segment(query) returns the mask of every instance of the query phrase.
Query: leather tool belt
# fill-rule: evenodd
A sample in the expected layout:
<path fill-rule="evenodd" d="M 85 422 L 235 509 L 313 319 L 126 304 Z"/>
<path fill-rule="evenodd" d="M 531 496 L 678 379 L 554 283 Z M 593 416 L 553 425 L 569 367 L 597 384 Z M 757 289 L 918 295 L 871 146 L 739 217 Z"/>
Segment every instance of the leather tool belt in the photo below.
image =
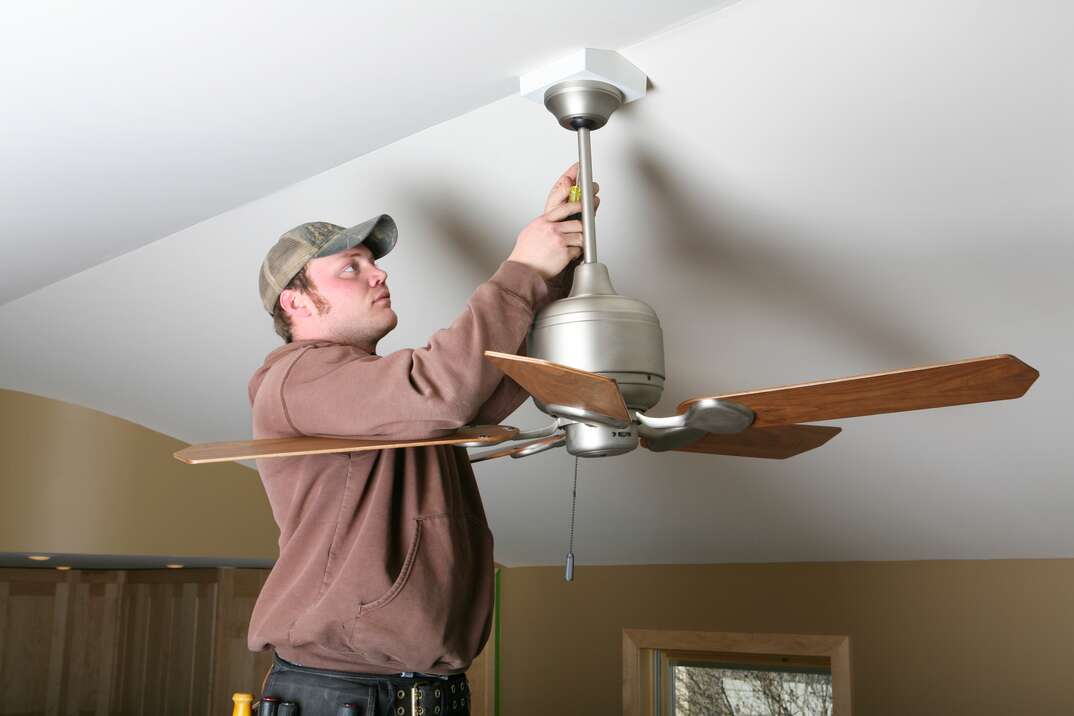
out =
<path fill-rule="evenodd" d="M 259 716 L 468 716 L 471 693 L 464 674 L 447 677 L 420 674 L 408 675 L 377 675 L 346 672 L 300 666 L 289 662 L 274 654 L 273 663 L 265 684 L 263 698 L 256 708 Z"/>

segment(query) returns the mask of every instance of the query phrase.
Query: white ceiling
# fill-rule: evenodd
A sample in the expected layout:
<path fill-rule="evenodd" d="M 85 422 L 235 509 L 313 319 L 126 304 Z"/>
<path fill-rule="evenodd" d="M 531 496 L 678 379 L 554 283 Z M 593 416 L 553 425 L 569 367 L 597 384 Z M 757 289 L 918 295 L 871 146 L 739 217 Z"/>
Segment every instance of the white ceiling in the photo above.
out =
<path fill-rule="evenodd" d="M 543 3 L 454 0 L 450 2 L 242 2 L 187 3 L 45 0 L 5 5 L 0 22 L 0 158 L 0 203 L 7 239 L 0 243 L 0 265 L 17 267 L 0 286 L 0 304 L 502 97 L 517 91 L 517 75 L 585 44 L 618 49 L 724 4 L 729 0 L 678 0 L 633 4 L 627 13 L 615 0 L 593 0 L 556 9 Z"/>
<path fill-rule="evenodd" d="M 663 321 L 669 378 L 658 414 L 667 414 L 682 397 L 794 383 L 1011 351 L 1043 374 L 1022 400 L 842 421 L 843 433 L 817 451 L 784 462 L 640 452 L 581 463 L 576 550 L 579 564 L 1034 557 L 1074 557 L 1074 453 L 1069 424 L 1074 346 L 1074 164 L 1073 5 L 1041 0 L 1021 3 L 746 0 L 621 50 L 650 76 L 653 90 L 594 135 L 595 176 L 601 182 L 600 253 L 620 291 L 651 303 Z M 0 306 L 0 386 L 84 404 L 190 441 L 246 438 L 250 431 L 245 381 L 277 341 L 256 297 L 255 274 L 263 254 L 283 229 L 313 218 L 352 224 L 387 210 L 400 224 L 401 242 L 385 264 L 401 324 L 381 349 L 421 345 L 432 331 L 450 322 L 472 290 L 509 253 L 514 234 L 538 212 L 549 184 L 574 158 L 574 140 L 537 104 L 510 95 Z M 476 467 L 502 563 L 555 564 L 565 551 L 572 459 L 561 452 Z M 47 219 L 70 221 L 63 192 L 48 184 Z M 274 159 L 297 166 L 310 157 L 293 146 L 274 148 Z M 617 47 L 592 27 L 575 45 Z M 446 66 L 465 76 L 472 51 L 468 45 Z M 538 425 L 540 415 L 528 406 L 511 419 L 523 427 Z M 364 133 L 323 129 L 342 143 Z M 6 277 L 17 282 L 24 268 L 8 259 Z M 513 25 L 509 44 L 525 43 L 530 35 Z M 532 68 L 519 61 L 501 76 Z M 177 128 L 158 129 L 169 143 Z"/>

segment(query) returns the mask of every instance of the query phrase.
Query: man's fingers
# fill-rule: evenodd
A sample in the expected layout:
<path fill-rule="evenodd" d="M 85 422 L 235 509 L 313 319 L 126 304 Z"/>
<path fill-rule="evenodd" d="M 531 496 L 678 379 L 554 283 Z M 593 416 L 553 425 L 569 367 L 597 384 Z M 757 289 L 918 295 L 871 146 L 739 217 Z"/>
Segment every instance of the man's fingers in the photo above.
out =
<path fill-rule="evenodd" d="M 563 219 L 573 214 L 581 212 L 581 202 L 567 202 L 554 206 L 546 212 L 544 216 L 547 220 L 555 222 Z"/>
<path fill-rule="evenodd" d="M 578 202 L 566 202 L 554 205 L 547 210 L 543 217 L 550 221 L 560 221 L 568 216 L 581 213 L 582 209 L 582 205 L 580 201 Z M 596 211 L 600 204 L 600 198 L 595 196 L 594 205 L 594 211 Z"/>
<path fill-rule="evenodd" d="M 566 201 L 569 195 L 570 188 L 577 183 L 577 176 L 579 169 L 579 164 L 576 162 L 569 167 L 559 179 L 555 183 L 546 201 L 545 213 L 555 206 Z M 595 181 L 592 182 L 594 197 L 599 191 L 599 183 Z"/>
<path fill-rule="evenodd" d="M 553 226 L 555 231 L 562 234 L 579 233 L 583 232 L 583 223 L 579 220 L 564 220 L 566 221 L 555 222 Z"/>
<path fill-rule="evenodd" d="M 561 177 L 553 187 L 546 202 L 545 212 L 547 212 L 556 206 L 564 202 L 568 198 L 570 187 L 574 184 L 570 178 Z"/>
<path fill-rule="evenodd" d="M 547 211 L 566 200 L 568 196 L 570 188 L 575 183 L 579 166 L 577 162 L 569 167 L 555 182 L 546 202 L 545 211 Z"/>

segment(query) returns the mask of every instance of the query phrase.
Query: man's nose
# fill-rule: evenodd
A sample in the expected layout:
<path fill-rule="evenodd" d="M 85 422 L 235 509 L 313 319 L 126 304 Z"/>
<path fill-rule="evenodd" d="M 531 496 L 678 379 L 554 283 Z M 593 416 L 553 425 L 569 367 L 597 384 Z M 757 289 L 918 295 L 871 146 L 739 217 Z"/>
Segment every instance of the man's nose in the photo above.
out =
<path fill-rule="evenodd" d="M 378 268 L 373 268 L 370 274 L 370 285 L 374 287 L 382 284 L 386 281 L 387 275 L 386 271 Z"/>

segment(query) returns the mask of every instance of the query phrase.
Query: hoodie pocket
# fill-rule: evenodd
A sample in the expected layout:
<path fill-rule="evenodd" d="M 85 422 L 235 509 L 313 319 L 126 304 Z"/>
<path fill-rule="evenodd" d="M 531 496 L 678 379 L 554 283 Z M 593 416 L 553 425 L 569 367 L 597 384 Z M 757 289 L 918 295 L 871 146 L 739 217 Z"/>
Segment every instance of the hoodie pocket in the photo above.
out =
<path fill-rule="evenodd" d="M 344 627 L 345 638 L 353 650 L 363 654 L 373 663 L 388 666 L 405 665 L 407 670 L 427 671 L 465 668 L 487 639 L 493 598 L 492 536 L 483 520 L 464 513 L 423 516 L 415 519 L 414 539 L 397 579 L 388 591 L 373 601 L 360 605 L 358 615 Z"/>
<path fill-rule="evenodd" d="M 356 654 L 367 657 L 361 649 L 353 647 L 348 637 L 349 625 L 355 617 L 355 609 L 360 612 L 388 604 L 407 584 L 422 538 L 423 518 L 417 518 L 415 522 L 409 547 L 398 575 L 387 591 L 372 602 L 355 604 L 353 583 L 333 583 L 322 598 L 312 607 L 304 611 L 292 625 L 288 634 L 291 647 L 302 647 L 315 646 L 322 649 L 343 654 Z M 389 665 L 399 665 L 389 658 L 385 660 L 376 659 L 369 662 Z"/>

